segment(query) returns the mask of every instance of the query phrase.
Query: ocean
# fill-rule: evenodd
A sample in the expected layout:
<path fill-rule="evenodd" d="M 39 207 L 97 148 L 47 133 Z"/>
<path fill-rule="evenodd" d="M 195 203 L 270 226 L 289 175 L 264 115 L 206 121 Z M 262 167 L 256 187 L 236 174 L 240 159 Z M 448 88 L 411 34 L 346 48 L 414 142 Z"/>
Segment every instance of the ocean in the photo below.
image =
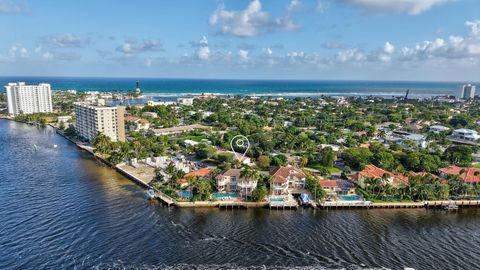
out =
<path fill-rule="evenodd" d="M 392 81 L 328 81 L 262 80 L 227 80 L 195 79 L 166 79 L 144 78 L 99 78 L 77 77 L 0 77 L 0 83 L 4 85 L 10 82 L 22 81 L 31 84 L 37 84 L 43 82 L 50 83 L 54 90 L 106 91 L 123 91 L 134 90 L 136 81 L 139 81 L 141 89 L 145 95 L 164 97 L 173 96 L 185 96 L 205 93 L 221 95 L 232 95 L 302 97 L 319 97 L 323 95 L 334 96 L 366 96 L 370 95 L 386 97 L 399 96 L 404 96 L 408 89 L 411 97 L 422 98 L 441 95 L 454 95 L 460 85 L 472 82 L 426 82 Z"/>

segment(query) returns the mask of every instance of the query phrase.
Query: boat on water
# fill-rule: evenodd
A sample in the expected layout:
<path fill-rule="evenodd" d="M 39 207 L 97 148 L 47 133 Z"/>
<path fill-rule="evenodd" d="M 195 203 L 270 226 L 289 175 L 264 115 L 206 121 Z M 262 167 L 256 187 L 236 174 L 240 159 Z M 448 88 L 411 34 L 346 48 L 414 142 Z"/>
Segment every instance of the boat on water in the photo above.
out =
<path fill-rule="evenodd" d="M 458 210 L 459 208 L 457 204 L 456 206 L 456 204 L 452 202 L 450 203 L 444 207 L 444 210 Z"/>
<path fill-rule="evenodd" d="M 303 205 L 309 205 L 311 202 L 309 195 L 305 193 L 301 193 L 299 197 L 300 203 Z"/>
<path fill-rule="evenodd" d="M 151 200 L 155 198 L 155 193 L 153 189 L 150 189 L 146 191 L 146 196 L 148 200 Z"/>

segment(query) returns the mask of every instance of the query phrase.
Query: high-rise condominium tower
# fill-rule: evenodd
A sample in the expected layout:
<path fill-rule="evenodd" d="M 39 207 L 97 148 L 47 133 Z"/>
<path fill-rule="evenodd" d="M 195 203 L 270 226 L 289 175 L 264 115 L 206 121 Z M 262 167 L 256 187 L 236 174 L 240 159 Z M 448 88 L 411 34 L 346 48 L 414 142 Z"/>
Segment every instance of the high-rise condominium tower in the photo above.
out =
<path fill-rule="evenodd" d="M 8 105 L 8 110 L 9 114 L 17 115 L 22 113 L 27 114 L 42 112 L 53 112 L 51 93 L 51 88 L 50 84 L 43 83 L 38 85 L 27 85 L 23 82 L 19 82 L 17 83 L 10 83 L 5 86 L 6 90 Z"/>

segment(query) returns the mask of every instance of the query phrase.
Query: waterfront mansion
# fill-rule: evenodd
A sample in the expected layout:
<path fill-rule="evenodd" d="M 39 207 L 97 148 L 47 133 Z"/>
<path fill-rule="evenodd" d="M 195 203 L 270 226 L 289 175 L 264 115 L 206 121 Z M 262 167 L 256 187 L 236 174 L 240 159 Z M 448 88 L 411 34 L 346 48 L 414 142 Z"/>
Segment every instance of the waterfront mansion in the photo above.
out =
<path fill-rule="evenodd" d="M 253 178 L 252 179 L 244 177 L 242 177 L 242 169 L 228 169 L 223 172 L 217 176 L 216 182 L 217 184 L 217 188 L 219 192 L 232 192 L 239 193 L 243 195 L 251 196 L 253 191 L 257 185 L 257 180 Z"/>
<path fill-rule="evenodd" d="M 270 175 L 273 179 L 272 181 L 273 193 L 276 195 L 288 194 L 290 191 L 294 191 L 301 190 L 305 189 L 306 176 L 303 171 L 297 168 L 290 166 L 284 167 L 275 167 L 270 170 Z"/>

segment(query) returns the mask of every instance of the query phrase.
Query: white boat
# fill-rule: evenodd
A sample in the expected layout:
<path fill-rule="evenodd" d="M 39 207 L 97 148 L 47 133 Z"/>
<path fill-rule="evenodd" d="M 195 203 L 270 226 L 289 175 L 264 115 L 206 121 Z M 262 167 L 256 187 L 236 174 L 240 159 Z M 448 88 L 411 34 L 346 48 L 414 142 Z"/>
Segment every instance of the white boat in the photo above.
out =
<path fill-rule="evenodd" d="M 454 202 L 450 203 L 444 207 L 444 210 L 458 210 L 459 206 L 454 203 L 452 203 Z"/>
<path fill-rule="evenodd" d="M 155 198 L 155 193 L 153 189 L 150 189 L 146 191 L 146 195 L 148 200 L 151 200 Z"/>

